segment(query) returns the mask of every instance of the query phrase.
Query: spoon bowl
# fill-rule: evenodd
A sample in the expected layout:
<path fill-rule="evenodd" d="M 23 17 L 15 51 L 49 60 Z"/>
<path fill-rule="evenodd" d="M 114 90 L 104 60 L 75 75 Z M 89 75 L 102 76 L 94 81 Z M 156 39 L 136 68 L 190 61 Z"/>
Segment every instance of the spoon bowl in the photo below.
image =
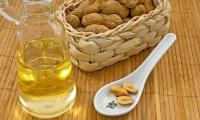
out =
<path fill-rule="evenodd" d="M 175 41 L 176 39 L 176 35 L 172 33 L 168 33 L 161 41 L 148 57 L 146 59 L 136 70 L 127 76 L 121 79 L 110 83 L 99 89 L 95 95 L 93 103 L 96 110 L 99 113 L 106 116 L 120 116 L 125 114 L 129 112 L 133 109 L 135 108 L 139 101 L 145 84 L 149 75 L 154 67 L 160 59 L 167 51 L 170 47 Z M 110 88 L 113 86 L 120 86 L 124 83 L 130 83 L 135 86 L 138 90 L 139 91 L 135 94 L 128 94 L 134 99 L 134 103 L 129 105 L 121 105 L 116 102 L 116 96 L 112 93 L 110 92 Z"/>

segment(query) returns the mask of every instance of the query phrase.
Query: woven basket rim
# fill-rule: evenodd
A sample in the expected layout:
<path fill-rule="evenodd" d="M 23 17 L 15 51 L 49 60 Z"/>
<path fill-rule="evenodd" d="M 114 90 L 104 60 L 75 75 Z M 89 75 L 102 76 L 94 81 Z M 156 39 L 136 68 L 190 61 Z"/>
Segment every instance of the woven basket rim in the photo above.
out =
<path fill-rule="evenodd" d="M 111 36 L 115 30 L 115 32 L 116 33 L 117 30 L 119 32 L 124 30 L 128 26 L 133 26 L 153 16 L 157 14 L 163 9 L 166 7 L 167 7 L 168 1 L 169 0 L 154 0 L 153 3 L 156 4 L 156 8 L 148 13 L 140 16 L 136 16 L 134 17 L 126 23 L 119 25 L 116 28 L 112 29 L 111 29 L 103 33 L 100 33 L 96 34 L 92 32 L 79 32 L 68 23 L 66 22 L 65 17 L 66 17 L 65 10 L 69 8 L 71 6 L 76 6 L 80 4 L 80 3 L 85 0 L 78 0 L 74 2 L 74 0 L 67 0 L 62 4 L 56 12 L 56 16 L 58 16 L 58 19 L 66 25 L 65 29 L 66 33 L 72 36 L 80 38 L 82 40 L 87 40 L 93 38 L 102 37 Z"/>

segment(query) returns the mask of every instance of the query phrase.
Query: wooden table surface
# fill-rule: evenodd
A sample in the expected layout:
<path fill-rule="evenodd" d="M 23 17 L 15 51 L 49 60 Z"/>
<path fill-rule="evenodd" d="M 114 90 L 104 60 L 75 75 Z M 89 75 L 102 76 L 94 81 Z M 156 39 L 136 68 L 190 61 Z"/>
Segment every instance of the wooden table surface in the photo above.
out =
<path fill-rule="evenodd" d="M 121 62 L 94 72 L 85 72 L 75 67 L 75 78 L 78 90 L 77 101 L 72 109 L 61 116 L 51 119 L 54 120 L 109 120 L 200 120 L 200 0 L 171 0 L 172 10 L 170 32 L 176 33 L 178 38 L 176 42 L 173 46 L 157 65 L 151 74 L 145 86 L 145 88 L 140 101 L 136 108 L 132 111 L 124 116 L 112 118 L 113 117 L 106 117 L 101 115 L 96 112 L 93 106 L 93 98 L 95 93 L 99 88 L 108 83 L 117 79 L 119 79 L 127 75 L 138 67 L 149 54 L 152 50 L 152 48 L 145 50 L 139 54 Z M 38 120 L 38 118 L 33 117 L 24 112 L 20 107 L 17 90 L 17 75 L 16 52 L 17 46 L 16 33 L 17 27 L 8 22 L 1 17 L 0 18 L 0 120 Z M 56 3 L 58 5 L 62 3 L 62 0 L 57 0 Z M 17 9 L 20 9 L 18 0 L 16 3 Z"/>

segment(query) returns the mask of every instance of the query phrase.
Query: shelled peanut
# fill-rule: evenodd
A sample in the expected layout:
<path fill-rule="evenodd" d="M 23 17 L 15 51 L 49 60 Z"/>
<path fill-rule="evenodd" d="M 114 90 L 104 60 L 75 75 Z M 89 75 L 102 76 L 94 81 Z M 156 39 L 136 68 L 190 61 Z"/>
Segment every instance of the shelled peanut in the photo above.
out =
<path fill-rule="evenodd" d="M 132 18 L 136 16 L 141 16 L 139 15 L 145 14 L 154 9 L 153 3 L 152 0 L 84 0 L 79 4 L 80 5 L 68 7 L 70 8 L 66 10 L 66 22 L 67 22 L 79 32 L 92 32 L 98 34 L 98 33 L 102 33 L 115 28 L 119 25 L 125 23 L 126 23 Z"/>
<path fill-rule="evenodd" d="M 122 87 L 125 89 L 129 92 L 134 94 L 138 92 L 137 88 L 132 85 L 133 84 L 127 83 L 123 83 Z"/>
<path fill-rule="evenodd" d="M 120 86 L 115 86 L 111 87 L 110 91 L 117 96 L 117 102 L 122 105 L 126 105 L 131 104 L 134 102 L 133 98 L 128 95 L 128 93 L 130 93 L 134 94 L 138 92 L 137 88 L 132 85 L 133 84 L 127 83 L 123 83 L 122 87 Z"/>
<path fill-rule="evenodd" d="M 122 105 L 132 104 L 134 101 L 132 97 L 128 96 L 121 96 L 117 97 L 117 102 Z"/>
<path fill-rule="evenodd" d="M 109 90 L 117 96 L 127 96 L 128 94 L 127 90 L 126 89 L 119 86 L 114 86 Z"/>

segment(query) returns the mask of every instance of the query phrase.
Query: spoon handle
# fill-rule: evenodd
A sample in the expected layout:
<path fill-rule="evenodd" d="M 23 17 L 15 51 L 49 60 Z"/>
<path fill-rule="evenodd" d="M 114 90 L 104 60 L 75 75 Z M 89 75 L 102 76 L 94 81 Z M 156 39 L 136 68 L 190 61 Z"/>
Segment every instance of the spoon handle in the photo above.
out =
<path fill-rule="evenodd" d="M 140 66 L 136 71 L 137 73 L 138 71 L 140 75 L 141 73 L 141 76 L 145 81 L 154 67 L 158 62 L 160 59 L 167 51 L 170 47 L 175 41 L 176 39 L 176 35 L 172 33 L 168 33 L 168 34 L 164 36 L 164 37 L 161 41 L 152 52 Z"/>

